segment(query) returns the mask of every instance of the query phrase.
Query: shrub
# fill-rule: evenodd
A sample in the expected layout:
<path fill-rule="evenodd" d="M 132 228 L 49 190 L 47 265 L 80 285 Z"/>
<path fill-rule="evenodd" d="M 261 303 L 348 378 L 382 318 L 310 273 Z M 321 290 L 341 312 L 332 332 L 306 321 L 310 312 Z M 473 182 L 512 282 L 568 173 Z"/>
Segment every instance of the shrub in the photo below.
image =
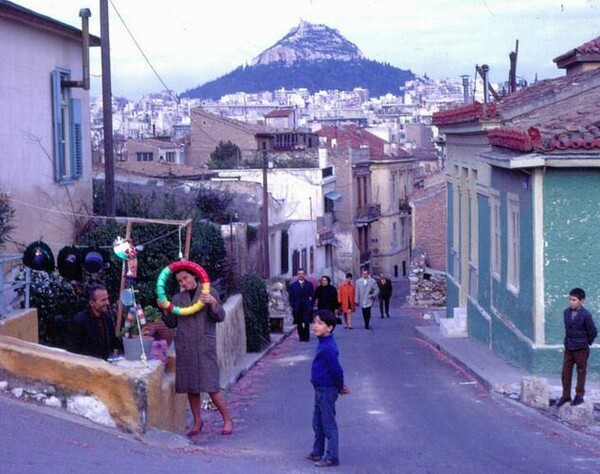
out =
<path fill-rule="evenodd" d="M 269 345 L 270 341 L 269 321 L 268 296 L 265 283 L 263 279 L 256 275 L 248 275 L 243 278 L 242 285 L 242 293 L 246 327 L 247 347 L 247 352 L 260 352 Z"/>
<path fill-rule="evenodd" d="M 68 326 L 73 316 L 83 309 L 86 303 L 85 294 L 77 294 L 73 286 L 57 272 L 50 273 L 31 270 L 30 306 L 38 309 L 39 333 L 39 340 L 41 344 L 59 347 L 65 347 L 67 342 Z M 25 280 L 25 274 L 23 270 L 15 279 L 19 280 Z M 20 288 L 16 291 L 20 297 L 24 296 L 25 288 Z"/>

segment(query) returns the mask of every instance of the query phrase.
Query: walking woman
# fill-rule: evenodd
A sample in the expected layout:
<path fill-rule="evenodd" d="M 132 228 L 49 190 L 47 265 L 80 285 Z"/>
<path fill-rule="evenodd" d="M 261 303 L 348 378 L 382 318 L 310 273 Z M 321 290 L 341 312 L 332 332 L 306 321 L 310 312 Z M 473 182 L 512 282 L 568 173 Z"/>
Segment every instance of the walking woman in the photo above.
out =
<path fill-rule="evenodd" d="M 352 273 L 347 273 L 345 281 L 340 284 L 338 292 L 338 301 L 343 314 L 344 328 L 353 329 L 352 320 L 352 315 L 355 310 L 355 288 L 353 282 L 353 277 Z"/>

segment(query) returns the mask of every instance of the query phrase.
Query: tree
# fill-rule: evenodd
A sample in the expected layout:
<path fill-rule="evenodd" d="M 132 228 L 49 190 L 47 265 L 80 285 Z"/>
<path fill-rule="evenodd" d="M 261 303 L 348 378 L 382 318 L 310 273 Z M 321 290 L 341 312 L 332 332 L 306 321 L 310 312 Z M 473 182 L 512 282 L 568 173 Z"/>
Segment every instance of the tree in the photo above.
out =
<path fill-rule="evenodd" d="M 15 213 L 14 208 L 12 207 L 6 194 L 0 193 L 0 248 L 8 239 L 9 235 L 14 228 L 10 223 L 13 218 Z"/>
<path fill-rule="evenodd" d="M 211 154 L 210 156 L 211 160 L 209 164 L 209 169 L 232 169 L 237 167 L 241 160 L 242 154 L 240 148 L 235 144 L 230 141 L 224 142 L 220 140 L 219 144 Z"/>

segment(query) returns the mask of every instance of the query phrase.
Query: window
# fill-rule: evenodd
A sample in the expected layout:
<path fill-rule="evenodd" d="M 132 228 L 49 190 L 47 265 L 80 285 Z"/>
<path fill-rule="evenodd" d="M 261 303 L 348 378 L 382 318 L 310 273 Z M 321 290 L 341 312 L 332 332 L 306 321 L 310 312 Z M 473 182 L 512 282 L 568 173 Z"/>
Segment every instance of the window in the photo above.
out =
<path fill-rule="evenodd" d="M 501 277 L 501 237 L 500 202 L 499 195 L 496 191 L 492 191 L 490 200 L 491 208 L 491 266 L 492 276 L 499 281 Z"/>
<path fill-rule="evenodd" d="M 83 177 L 82 114 L 81 100 L 71 98 L 70 88 L 63 87 L 63 83 L 70 80 L 70 72 L 62 69 L 55 69 L 52 74 L 53 110 L 54 152 L 54 159 L 55 181 L 63 183 Z"/>
<path fill-rule="evenodd" d="M 393 250 L 397 249 L 398 247 L 398 229 L 397 222 L 393 222 L 392 225 L 393 226 L 392 231 L 392 239 L 391 246 Z"/>
<path fill-rule="evenodd" d="M 171 163 L 175 163 L 175 159 L 176 153 L 172 151 L 168 151 L 165 153 L 166 161 L 166 162 Z"/>
<path fill-rule="evenodd" d="M 397 183 L 398 173 L 396 172 L 392 172 L 391 175 L 391 202 L 395 204 L 397 200 Z"/>
<path fill-rule="evenodd" d="M 287 274 L 289 270 L 289 236 L 287 230 L 282 230 L 281 235 L 281 274 Z"/>
<path fill-rule="evenodd" d="M 507 288 L 514 293 L 519 293 L 519 280 L 520 240 L 520 213 L 518 196 L 509 193 L 508 198 L 507 220 L 508 218 L 508 254 L 507 277 Z"/>
<path fill-rule="evenodd" d="M 144 162 L 153 161 L 153 153 L 151 152 L 137 152 L 136 155 L 136 160 L 139 162 Z"/>

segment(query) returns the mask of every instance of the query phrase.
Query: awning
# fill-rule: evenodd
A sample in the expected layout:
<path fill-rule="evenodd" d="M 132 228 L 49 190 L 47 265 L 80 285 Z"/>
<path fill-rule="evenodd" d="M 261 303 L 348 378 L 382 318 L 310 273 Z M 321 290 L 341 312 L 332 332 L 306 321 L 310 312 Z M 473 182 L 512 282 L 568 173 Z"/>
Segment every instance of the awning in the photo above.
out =
<path fill-rule="evenodd" d="M 325 198 L 330 200 L 335 203 L 341 200 L 342 198 L 342 194 L 339 192 L 335 190 L 328 192 L 324 195 Z"/>

